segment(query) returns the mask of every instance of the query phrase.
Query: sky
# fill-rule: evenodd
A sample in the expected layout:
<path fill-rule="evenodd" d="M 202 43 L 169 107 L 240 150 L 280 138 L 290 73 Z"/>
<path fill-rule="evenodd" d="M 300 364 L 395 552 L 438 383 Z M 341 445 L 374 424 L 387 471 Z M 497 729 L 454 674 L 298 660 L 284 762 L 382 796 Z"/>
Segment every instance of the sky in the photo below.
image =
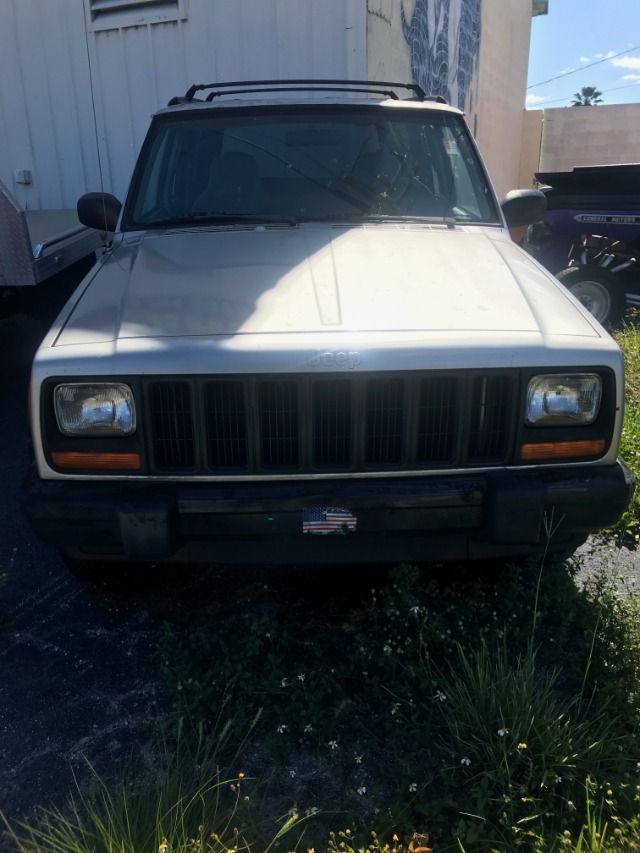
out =
<path fill-rule="evenodd" d="M 533 18 L 528 77 L 526 107 L 531 108 L 553 108 L 571 106 L 573 95 L 585 86 L 594 86 L 601 91 L 603 104 L 640 103 L 640 0 L 549 0 L 549 13 Z"/>

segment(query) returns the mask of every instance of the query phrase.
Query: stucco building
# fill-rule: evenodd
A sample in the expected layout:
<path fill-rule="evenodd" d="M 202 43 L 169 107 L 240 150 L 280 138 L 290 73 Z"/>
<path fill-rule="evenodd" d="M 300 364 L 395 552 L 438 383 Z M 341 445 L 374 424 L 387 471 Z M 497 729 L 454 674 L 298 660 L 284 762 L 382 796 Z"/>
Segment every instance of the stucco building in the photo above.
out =
<path fill-rule="evenodd" d="M 535 172 L 571 171 L 575 167 L 640 162 L 640 103 L 571 107 L 525 111 L 523 125 L 519 185 L 525 187 L 533 185 Z"/>

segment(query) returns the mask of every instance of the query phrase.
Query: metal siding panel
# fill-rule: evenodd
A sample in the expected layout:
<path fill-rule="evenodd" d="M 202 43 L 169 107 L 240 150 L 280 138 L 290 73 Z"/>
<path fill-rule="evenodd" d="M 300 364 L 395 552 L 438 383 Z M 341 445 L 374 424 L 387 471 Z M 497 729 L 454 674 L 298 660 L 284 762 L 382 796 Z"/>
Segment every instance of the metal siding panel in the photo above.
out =
<path fill-rule="evenodd" d="M 278 66 L 278 74 L 283 77 L 301 78 L 314 76 L 312 70 L 309 66 L 309 60 L 312 56 L 312 41 L 310 11 L 308 4 L 299 4 L 294 7 L 291 3 L 283 2 L 279 5 L 277 44 Z"/>
<path fill-rule="evenodd" d="M 153 110 L 166 106 L 172 96 L 183 95 L 193 82 L 187 71 L 187 55 L 191 53 L 191 45 L 185 46 L 184 27 L 181 21 L 148 28 L 148 42 L 151 54 L 149 67 L 154 69 L 154 79 L 145 95 L 145 104 L 139 107 L 144 119 L 144 128 L 146 130 L 150 106 Z M 140 144 L 144 137 L 144 129 L 140 137 Z"/>
<path fill-rule="evenodd" d="M 4 0 L 0 5 L 0 53 L 3 58 L 3 72 L 0 76 L 1 139 L 5 139 L 0 176 L 24 207 L 73 207 L 79 195 L 87 189 L 97 175 L 97 161 L 91 117 L 91 102 L 82 4 L 69 4 L 66 0 L 49 0 L 45 3 L 25 3 L 18 0 Z M 13 177 L 15 170 L 27 168 L 33 173 L 32 185 L 15 184 Z"/>
<path fill-rule="evenodd" d="M 100 115 L 104 128 L 100 135 L 104 135 L 105 147 L 102 162 L 104 182 L 104 189 L 122 199 L 130 178 L 132 167 L 137 150 L 131 124 L 130 85 L 123 46 L 122 31 L 116 30 L 109 30 L 93 34 L 94 56 L 92 69 L 96 99 L 100 106 Z"/>
<path fill-rule="evenodd" d="M 16 3 L 21 0 L 6 0 L 0 4 L 0 54 L 2 58 L 2 74 L 0 74 L 0 126 L 2 130 L 2 139 L 6 141 L 6 148 L 3 147 L 0 159 L 0 178 L 23 206 L 27 200 L 27 194 L 37 203 L 34 187 L 25 187 L 14 183 L 13 174 L 16 169 L 26 169 L 33 170 L 33 162 L 28 115 L 28 96 L 23 83 L 19 50 L 16 37 L 17 23 Z"/>
<path fill-rule="evenodd" d="M 278 73 L 278 51 L 276 47 L 277 29 L 276 23 L 277 13 L 277 3 L 256 2 L 256 0 L 242 0 L 241 4 L 242 18 L 242 31 L 236 49 L 244 54 L 243 65 L 246 79 L 255 79 L 266 78 L 271 75 L 276 77 Z"/>
<path fill-rule="evenodd" d="M 216 42 L 215 9 L 216 3 L 190 3 L 189 8 L 189 19 L 184 24 L 181 30 L 182 47 L 185 70 L 185 80 L 180 82 L 176 91 L 171 95 L 183 95 L 185 91 L 182 86 L 183 82 L 194 83 L 210 83 L 218 80 L 219 51 Z"/>
<path fill-rule="evenodd" d="M 219 80 L 235 80 L 245 79 L 244 50 L 239 48 L 243 43 L 242 18 L 242 0 L 222 0 L 221 3 L 211 4 L 210 13 L 213 23 L 213 36 L 212 50 L 217 56 L 216 62 Z M 214 80 L 206 80 L 207 84 Z"/>

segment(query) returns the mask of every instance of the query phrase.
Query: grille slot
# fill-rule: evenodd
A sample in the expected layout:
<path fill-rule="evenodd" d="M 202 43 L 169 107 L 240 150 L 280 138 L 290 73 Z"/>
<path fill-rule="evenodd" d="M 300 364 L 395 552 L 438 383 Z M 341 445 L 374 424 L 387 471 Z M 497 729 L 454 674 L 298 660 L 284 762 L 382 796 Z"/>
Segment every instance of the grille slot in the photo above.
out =
<path fill-rule="evenodd" d="M 188 382 L 156 382 L 151 384 L 149 389 L 150 409 L 153 428 L 153 453 L 156 467 L 161 470 L 193 469 L 195 462 L 195 447 L 193 429 L 193 414 L 190 389 Z"/>
<path fill-rule="evenodd" d="M 469 451 L 469 462 L 503 462 L 507 452 L 512 393 L 512 385 L 510 377 L 503 375 L 489 375 L 474 377 L 472 392 L 472 412 Z"/>
<path fill-rule="evenodd" d="M 245 469 L 248 463 L 248 449 L 246 403 L 243 383 L 235 381 L 225 382 L 208 382 L 205 387 L 205 415 L 207 431 L 207 449 L 209 466 L 214 469 Z"/>
<path fill-rule="evenodd" d="M 447 377 L 423 378 L 420 383 L 418 433 L 416 452 L 417 462 L 421 465 L 450 463 L 454 461 L 458 402 L 458 383 L 455 378 Z"/>
<path fill-rule="evenodd" d="M 389 379 L 371 380 L 367 383 L 366 410 L 365 460 L 368 466 L 383 466 L 402 463 L 404 439 L 404 384 L 403 379 Z"/>
<path fill-rule="evenodd" d="M 174 473 L 263 474 L 354 472 L 393 470 L 424 470 L 504 463 L 510 452 L 516 374 L 467 372 L 443 374 L 422 372 L 387 375 L 251 377 L 196 377 L 192 380 L 148 379 L 147 386 L 151 463 L 155 471 Z"/>
<path fill-rule="evenodd" d="M 313 463 L 319 468 L 348 468 L 352 462 L 352 383 L 346 380 L 315 381 L 312 392 L 313 430 Z"/>
<path fill-rule="evenodd" d="M 298 388 L 296 381 L 266 381 L 258 384 L 261 462 L 265 468 L 290 468 L 298 466 L 300 441 L 299 430 Z"/>

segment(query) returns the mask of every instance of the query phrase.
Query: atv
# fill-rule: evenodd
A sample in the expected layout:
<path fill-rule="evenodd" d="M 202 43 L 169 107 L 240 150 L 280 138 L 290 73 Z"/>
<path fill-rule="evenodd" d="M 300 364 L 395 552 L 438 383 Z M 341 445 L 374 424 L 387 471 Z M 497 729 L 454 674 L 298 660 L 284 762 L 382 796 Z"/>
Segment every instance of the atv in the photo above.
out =
<path fill-rule="evenodd" d="M 613 329 L 620 324 L 628 306 L 640 306 L 640 163 L 608 166 L 578 167 L 571 172 L 535 173 L 547 200 L 547 211 L 543 221 L 530 226 L 522 246 L 556 276 L 596 318 L 603 325 Z"/>

